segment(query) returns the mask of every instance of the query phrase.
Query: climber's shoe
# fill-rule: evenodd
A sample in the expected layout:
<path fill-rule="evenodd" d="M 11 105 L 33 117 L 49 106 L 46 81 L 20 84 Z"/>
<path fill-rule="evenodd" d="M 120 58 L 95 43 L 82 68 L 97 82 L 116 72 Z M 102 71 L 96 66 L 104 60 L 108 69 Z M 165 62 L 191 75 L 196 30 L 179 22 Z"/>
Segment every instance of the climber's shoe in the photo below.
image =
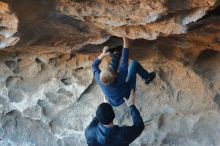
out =
<path fill-rule="evenodd" d="M 145 80 L 145 84 L 148 84 L 153 81 L 156 76 L 156 73 L 155 72 L 151 72 L 150 74 L 149 72 L 149 77 Z"/>

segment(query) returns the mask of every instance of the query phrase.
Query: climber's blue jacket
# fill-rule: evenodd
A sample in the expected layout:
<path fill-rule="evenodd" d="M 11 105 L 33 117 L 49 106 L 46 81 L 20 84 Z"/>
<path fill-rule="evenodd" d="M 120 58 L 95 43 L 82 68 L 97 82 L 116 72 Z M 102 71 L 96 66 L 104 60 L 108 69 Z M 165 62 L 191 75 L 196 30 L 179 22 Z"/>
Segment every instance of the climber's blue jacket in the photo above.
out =
<path fill-rule="evenodd" d="M 133 122 L 133 125 L 131 126 L 126 126 L 120 127 L 116 125 L 110 128 L 108 128 L 99 123 L 97 119 L 95 117 L 86 129 L 85 131 L 85 135 L 87 142 L 88 145 L 91 146 L 127 146 L 132 142 L 141 134 L 144 129 L 144 125 L 142 117 L 141 117 L 139 112 L 135 105 L 132 105 L 129 107 Z"/>
<path fill-rule="evenodd" d="M 97 58 L 94 61 L 92 65 L 92 68 L 93 72 L 96 82 L 101 88 L 111 105 L 116 106 L 120 105 L 120 104 L 124 103 L 124 97 L 129 98 L 131 89 L 130 86 L 130 84 L 126 82 L 126 80 L 128 69 L 128 59 L 129 49 L 127 48 L 123 48 L 122 51 L 122 57 L 121 62 L 119 66 L 119 71 L 118 71 L 116 79 L 114 83 L 110 85 L 104 85 L 100 80 L 100 76 L 101 70 L 99 69 L 99 65 L 101 62 L 101 60 Z"/>

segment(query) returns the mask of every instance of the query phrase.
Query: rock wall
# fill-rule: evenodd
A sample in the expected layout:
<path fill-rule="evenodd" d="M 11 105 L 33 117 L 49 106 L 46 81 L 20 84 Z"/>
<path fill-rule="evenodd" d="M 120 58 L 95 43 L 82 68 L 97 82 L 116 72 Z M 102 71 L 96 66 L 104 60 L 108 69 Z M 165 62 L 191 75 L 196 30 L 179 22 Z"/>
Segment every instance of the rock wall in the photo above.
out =
<path fill-rule="evenodd" d="M 141 136 L 130 145 L 135 146 L 153 145 L 204 146 L 220 146 L 220 115 L 219 111 L 220 105 L 220 24 L 218 1 L 198 1 L 194 0 L 184 1 L 120 1 L 76 1 L 62 0 L 58 1 L 34 0 L 25 0 L 19 1 L 13 0 L 7 3 L 1 2 L 0 16 L 5 13 L 4 19 L 0 19 L 0 25 L 7 23 L 3 30 L 13 29 L 13 35 L 9 37 L 20 39 L 17 43 L 8 43 L 0 51 L 0 146 L 82 146 L 86 145 L 84 134 L 85 128 L 94 116 L 96 108 L 103 100 L 103 95 L 93 79 L 91 68 L 91 63 L 105 45 L 112 47 L 121 46 L 122 40 L 117 37 L 109 37 L 113 35 L 120 36 L 124 34 L 131 38 L 135 38 L 130 49 L 129 59 L 137 59 L 149 71 L 157 71 L 157 77 L 150 85 L 146 85 L 138 76 L 137 85 L 137 97 L 136 104 L 145 122 L 145 129 Z M 126 125 L 132 125 L 131 119 L 127 106 L 124 104 L 114 108 L 116 115 L 115 124 Z M 188 22 L 195 21 L 204 15 L 207 11 L 211 11 L 205 17 L 194 23 L 181 23 L 188 18 Z M 101 65 L 102 68 L 109 59 L 105 59 Z M 178 34 L 186 31 L 188 27 L 188 33 Z M 156 41 L 148 41 L 159 37 Z M 150 31 L 141 27 L 151 28 Z M 6 41 L 1 36 L 0 41 Z M 167 33 L 161 33 L 162 29 Z M 12 45 L 16 46 L 4 48 Z M 147 40 L 136 38 L 143 38 Z"/>
<path fill-rule="evenodd" d="M 203 17 L 207 12 L 215 7 L 219 4 L 219 0 L 184 0 L 186 1 L 178 0 L 122 0 L 118 1 L 114 0 L 96 0 L 92 1 L 82 0 L 62 0 L 59 4 L 58 9 L 68 15 L 73 16 L 77 18 L 86 22 L 90 22 L 103 29 L 116 36 L 120 36 L 125 35 L 133 39 L 142 38 L 149 40 L 154 40 L 161 36 L 166 36 L 172 34 L 178 34 L 187 32 L 188 28 L 187 25 Z"/>
<path fill-rule="evenodd" d="M 15 14 L 12 13 L 7 3 L 0 2 L 0 49 L 10 46 L 14 45 L 19 41 L 19 37 L 16 37 L 15 34 L 17 31 L 18 24 L 18 20 Z"/>

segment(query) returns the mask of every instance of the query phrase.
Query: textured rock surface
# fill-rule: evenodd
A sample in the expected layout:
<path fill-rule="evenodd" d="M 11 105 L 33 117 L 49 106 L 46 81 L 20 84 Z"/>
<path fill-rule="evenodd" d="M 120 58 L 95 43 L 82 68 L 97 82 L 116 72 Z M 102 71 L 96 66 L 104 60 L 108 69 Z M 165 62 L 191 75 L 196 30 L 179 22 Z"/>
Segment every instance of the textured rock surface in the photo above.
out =
<path fill-rule="evenodd" d="M 59 12 L 55 10 L 57 4 L 56 1 L 46 0 L 42 0 L 38 1 L 34 0 L 23 0 L 19 1 L 15 0 L 2 0 L 6 2 L 10 5 L 12 12 L 18 16 L 14 18 L 19 20 L 18 35 L 20 39 L 19 43 L 15 46 L 16 51 L 28 52 L 31 51 L 36 53 L 40 52 L 40 53 L 44 52 L 46 46 L 46 52 L 55 52 L 59 53 L 69 52 L 73 49 L 79 48 L 87 44 L 99 44 L 104 42 L 110 37 L 105 31 L 98 28 L 93 25 L 86 23 L 84 23 L 81 21 Z M 7 13 L 7 18 L 4 18 L 11 23 L 14 21 L 9 20 L 15 16 Z M 12 26 L 17 28 L 17 24 Z"/>
<path fill-rule="evenodd" d="M 90 66 L 97 53 L 105 45 L 112 47 L 121 45 L 121 40 L 116 37 L 109 38 L 109 33 L 119 36 L 125 34 L 132 38 L 154 39 L 160 36 L 176 34 L 168 37 L 161 37 L 154 41 L 136 40 L 132 43 L 130 58 L 139 60 L 144 67 L 150 71 L 155 70 L 158 75 L 154 82 L 146 86 L 138 76 L 137 89 L 137 99 L 136 104 L 140 111 L 145 123 L 145 130 L 137 140 L 133 142 L 132 146 L 158 145 L 203 146 L 220 146 L 220 110 L 220 23 L 219 10 L 211 12 L 204 18 L 195 23 L 187 24 L 200 18 L 209 10 L 215 7 L 220 2 L 211 0 L 201 1 L 196 0 L 178 1 L 167 0 L 161 1 L 106 1 L 100 0 L 75 2 L 67 0 L 54 1 L 40 0 L 13 0 L 9 1 L 5 0 L 9 5 L 0 2 L 0 18 L 3 14 L 5 19 L 0 19 L 0 25 L 4 23 L 9 28 L 13 28 L 12 39 L 17 31 L 20 41 L 14 47 L 10 47 L 0 50 L 0 146 L 82 146 L 86 145 L 84 134 L 85 128 L 94 116 L 97 105 L 103 100 L 101 91 L 94 81 Z M 115 108 L 116 115 L 115 124 L 131 124 L 131 119 L 127 108 L 124 104 Z M 189 26 L 189 33 L 179 34 L 186 31 Z M 101 30 L 105 28 L 108 32 Z"/>
<path fill-rule="evenodd" d="M 125 35 L 133 39 L 144 38 L 149 40 L 153 40 L 160 36 L 166 36 L 172 34 L 176 34 L 185 33 L 188 28 L 187 24 L 189 24 L 201 18 L 205 15 L 207 11 L 219 4 L 219 1 L 213 0 L 184 0 L 186 1 L 178 0 L 119 0 L 121 1 L 113 0 L 102 0 L 86 1 L 62 0 L 60 3 L 59 10 L 70 16 L 74 16 L 78 18 L 83 21 L 90 22 L 116 36 L 120 36 Z"/>
<path fill-rule="evenodd" d="M 7 3 L 1 2 L 0 3 L 0 49 L 5 48 L 5 47 L 14 45 L 19 41 L 19 37 L 14 36 L 14 35 L 17 31 L 18 24 L 18 20 L 14 13 L 11 11 Z"/>

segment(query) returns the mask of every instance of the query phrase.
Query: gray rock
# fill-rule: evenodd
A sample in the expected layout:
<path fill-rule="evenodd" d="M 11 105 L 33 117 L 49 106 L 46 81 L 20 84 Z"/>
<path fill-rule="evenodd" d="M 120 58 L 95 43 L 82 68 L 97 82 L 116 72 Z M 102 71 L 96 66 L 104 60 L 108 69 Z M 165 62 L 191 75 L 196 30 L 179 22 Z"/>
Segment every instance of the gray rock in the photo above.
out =
<path fill-rule="evenodd" d="M 20 145 L 24 146 L 28 145 L 45 146 L 56 146 L 56 142 L 52 133 L 49 127 L 43 124 L 39 121 L 35 121 L 28 118 L 23 118 L 21 114 L 17 111 L 11 111 L 11 112 L 1 118 L 2 123 L 2 127 L 1 132 L 5 133 L 0 142 L 1 146 L 16 145 Z"/>
<path fill-rule="evenodd" d="M 15 102 L 19 103 L 20 102 L 24 99 L 24 95 L 21 90 L 15 89 L 10 89 L 8 92 L 8 96 L 11 102 Z"/>
<path fill-rule="evenodd" d="M 40 120 L 41 119 L 42 109 L 39 105 L 37 105 L 35 106 L 26 108 L 23 112 L 24 117 L 28 117 L 34 120 Z"/>

